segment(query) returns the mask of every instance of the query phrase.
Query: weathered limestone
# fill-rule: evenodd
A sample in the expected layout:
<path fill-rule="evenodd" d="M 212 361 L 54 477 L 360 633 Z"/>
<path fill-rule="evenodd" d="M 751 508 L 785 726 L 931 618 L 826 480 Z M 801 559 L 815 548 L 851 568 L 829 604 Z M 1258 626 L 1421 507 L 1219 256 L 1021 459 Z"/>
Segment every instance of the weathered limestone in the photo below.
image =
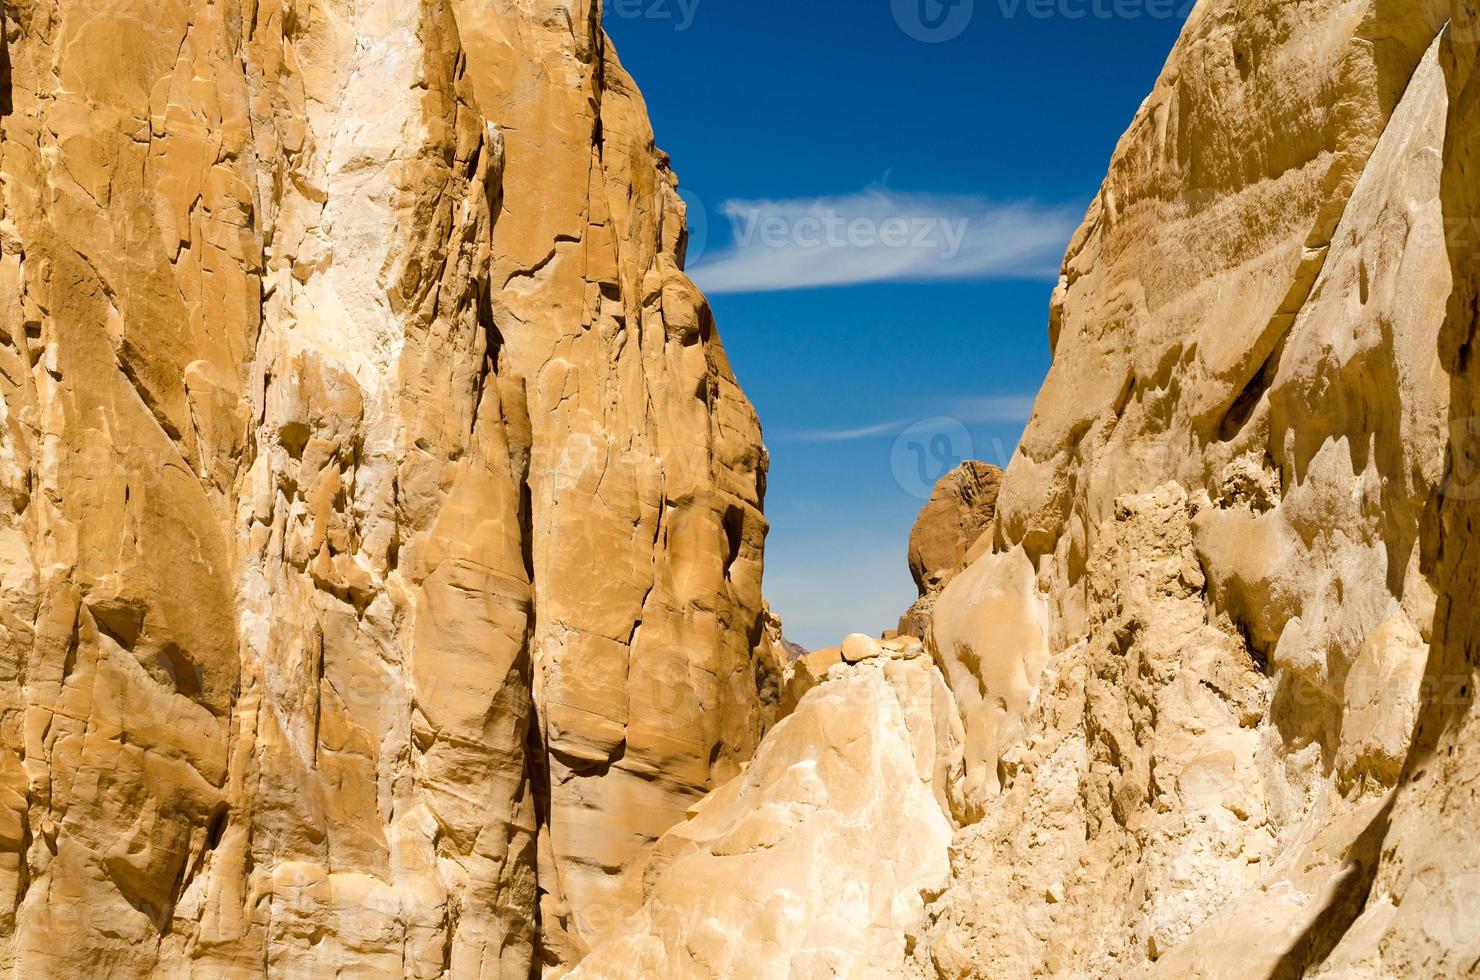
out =
<path fill-rule="evenodd" d="M 1476 177 L 1480 151 L 1480 74 L 1476 71 L 1480 21 L 1473 6 L 1456 2 L 1438 61 L 1448 99 L 1439 199 L 1448 240 L 1448 270 L 1454 282 L 1439 346 L 1450 389 L 1445 474 L 1424 529 L 1423 556 L 1438 588 L 1438 603 L 1413 740 L 1382 835 L 1380 851 L 1368 864 L 1370 886 L 1360 913 L 1323 965 L 1323 976 L 1472 976 L 1480 956 L 1480 849 L 1473 831 L 1480 816 L 1472 789 L 1480 763 L 1475 742 L 1477 665 L 1480 661 L 1480 620 L 1474 601 L 1480 577 L 1477 523 L 1480 392 L 1473 350 L 1480 292 L 1479 238 L 1480 184 Z"/>
<path fill-rule="evenodd" d="M 684 210 L 638 94 L 608 46 L 591 0 L 123 0 L 8 0 L 0 15 L 0 576 L 0 965 L 19 976 L 878 976 L 1441 977 L 1473 975 L 1480 956 L 1476 713 L 1480 471 L 1475 467 L 1480 109 L 1475 11 L 1459 0 L 1202 0 L 1071 244 L 1049 319 L 1055 361 L 1008 473 L 969 464 L 938 487 L 911 540 L 910 563 L 924 598 L 895 636 L 807 654 L 788 645 L 760 598 L 766 454 L 701 297 L 683 273 Z"/>
<path fill-rule="evenodd" d="M 1153 974 L 1170 977 L 1297 975 L 1341 955 L 1371 883 L 1413 728 L 1434 617 L 1436 578 L 1420 544 L 1432 495 L 1444 485 L 1449 389 L 1438 355 L 1450 283 L 1442 186 L 1450 96 L 1444 64 L 1454 55 L 1444 4 L 1302 6 L 1300 13 L 1262 2 L 1210 2 L 1196 8 L 1158 83 L 1118 148 L 1105 184 L 1069 250 L 1052 314 L 1055 361 L 999 495 L 994 549 L 946 589 L 933 607 L 932 641 L 963 712 L 967 743 L 962 830 L 953 847 L 953 880 L 915 954 L 916 970 L 945 976 Z M 1408 964 L 1387 976 L 1434 975 Z"/>
<path fill-rule="evenodd" d="M 735 385 L 704 301 L 683 274 L 684 210 L 635 90 L 608 47 L 593 2 L 166 0 L 108 3 L 7 1 L 0 78 L 0 472 L 11 504 L 0 519 L 0 893 L 0 960 L 26 976 L 527 976 L 536 957 L 554 968 L 574 961 L 624 901 L 622 872 L 704 792 L 734 775 L 766 727 L 778 691 L 762 647 L 761 561 L 765 459 L 754 414 Z"/>
<path fill-rule="evenodd" d="M 950 785 L 960 777 L 960 733 L 949 691 L 919 644 L 893 658 L 875 642 L 875 656 L 836 666 L 767 737 L 748 769 L 692 808 L 688 819 L 661 838 L 643 875 L 645 903 L 609 940 L 594 949 L 572 976 L 617 978 L 742 976 L 764 978 L 885 975 L 903 969 L 908 951 L 925 920 L 924 904 L 945 886 L 952 826 L 944 810 Z"/>

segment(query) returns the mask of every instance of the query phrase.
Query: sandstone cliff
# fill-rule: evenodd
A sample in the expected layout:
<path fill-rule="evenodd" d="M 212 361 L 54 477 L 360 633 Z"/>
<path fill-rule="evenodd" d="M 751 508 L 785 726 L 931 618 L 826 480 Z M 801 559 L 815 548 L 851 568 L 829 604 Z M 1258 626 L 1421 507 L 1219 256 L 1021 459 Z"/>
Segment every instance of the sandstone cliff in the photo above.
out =
<path fill-rule="evenodd" d="M 760 589 L 765 459 L 754 414 L 736 386 L 704 301 L 683 273 L 684 211 L 665 157 L 655 149 L 642 101 L 603 37 L 594 0 L 118 0 L 6 0 L 0 63 L 0 475 L 8 503 L 0 520 L 0 960 L 23 976 L 520 976 L 573 961 L 625 906 L 621 872 L 700 795 L 739 770 L 767 724 Z"/>

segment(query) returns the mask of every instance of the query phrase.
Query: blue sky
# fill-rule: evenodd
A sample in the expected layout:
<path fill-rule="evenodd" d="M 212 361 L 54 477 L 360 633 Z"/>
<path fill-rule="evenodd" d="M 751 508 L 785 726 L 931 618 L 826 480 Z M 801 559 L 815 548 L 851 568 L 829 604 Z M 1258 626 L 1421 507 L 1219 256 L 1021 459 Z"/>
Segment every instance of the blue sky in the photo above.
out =
<path fill-rule="evenodd" d="M 607 0 L 605 26 L 646 97 L 660 146 L 673 156 L 695 232 L 688 270 L 711 297 L 721 335 L 741 384 L 757 407 L 771 454 L 766 592 L 791 638 L 813 649 L 835 644 L 848 632 L 891 628 L 916 595 L 905 563 L 908 532 L 933 479 L 962 456 L 1006 465 L 1048 364 L 1046 310 L 1065 243 L 1101 180 L 1113 146 L 1158 73 L 1184 19 L 1170 0 L 860 0 Z"/>

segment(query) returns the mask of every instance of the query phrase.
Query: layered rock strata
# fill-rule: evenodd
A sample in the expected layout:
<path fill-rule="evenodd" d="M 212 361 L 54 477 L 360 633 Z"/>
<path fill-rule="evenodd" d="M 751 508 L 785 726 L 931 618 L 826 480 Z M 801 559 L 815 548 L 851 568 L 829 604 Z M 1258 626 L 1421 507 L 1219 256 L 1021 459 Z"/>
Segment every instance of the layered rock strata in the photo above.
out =
<path fill-rule="evenodd" d="M 910 617 L 922 639 L 860 637 L 798 660 L 760 600 L 765 454 L 702 299 L 683 273 L 684 211 L 639 99 L 585 1 L 159 0 L 153 4 L 7 0 L 0 68 L 0 538 L 0 962 L 20 976 L 930 976 L 1465 977 L 1480 957 L 1475 741 L 1477 508 L 1477 16 L 1463 0 L 1202 0 L 1124 138 L 1067 256 L 1049 317 L 1054 363 L 1009 471 L 949 481 L 911 558 L 928 603 Z"/>

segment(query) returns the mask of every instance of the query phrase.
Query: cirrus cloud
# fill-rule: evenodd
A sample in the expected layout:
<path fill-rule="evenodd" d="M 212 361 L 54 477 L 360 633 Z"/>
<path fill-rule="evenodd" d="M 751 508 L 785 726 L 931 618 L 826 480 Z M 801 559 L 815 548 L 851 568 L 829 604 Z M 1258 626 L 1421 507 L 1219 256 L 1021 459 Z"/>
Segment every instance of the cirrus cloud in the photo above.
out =
<path fill-rule="evenodd" d="M 877 282 L 1020 278 L 1052 278 L 1079 217 L 1068 206 L 1046 206 L 1030 201 L 1000 202 L 969 195 L 910 194 L 874 188 L 857 194 L 805 199 L 727 201 L 722 211 L 731 221 L 733 244 L 724 251 L 706 257 L 689 271 L 700 287 L 711 294 L 762 292 Z"/>
<path fill-rule="evenodd" d="M 1035 396 L 1030 394 L 963 397 L 939 406 L 925 415 L 915 415 L 854 427 L 801 430 L 782 434 L 783 439 L 800 442 L 845 442 L 897 434 L 923 417 L 937 417 L 948 418 L 966 425 L 991 424 L 1024 424 L 1032 414 Z"/>

